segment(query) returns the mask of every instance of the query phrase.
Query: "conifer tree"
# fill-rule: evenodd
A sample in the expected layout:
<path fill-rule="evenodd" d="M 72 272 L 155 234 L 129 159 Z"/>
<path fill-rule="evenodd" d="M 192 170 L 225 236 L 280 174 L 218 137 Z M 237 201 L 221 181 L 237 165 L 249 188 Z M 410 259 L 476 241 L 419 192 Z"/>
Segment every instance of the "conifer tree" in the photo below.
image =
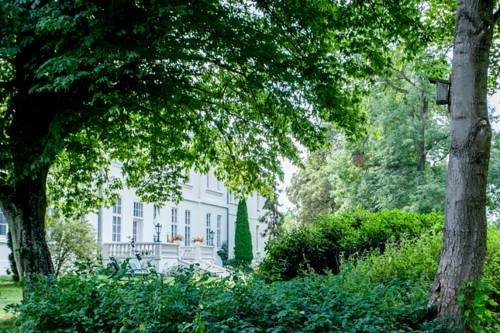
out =
<path fill-rule="evenodd" d="M 238 264 L 250 264 L 253 258 L 252 249 L 252 242 L 250 230 L 249 225 L 247 207 L 246 202 L 243 198 L 242 200 L 240 200 L 238 205 L 236 222 L 235 241 L 235 259 Z"/>

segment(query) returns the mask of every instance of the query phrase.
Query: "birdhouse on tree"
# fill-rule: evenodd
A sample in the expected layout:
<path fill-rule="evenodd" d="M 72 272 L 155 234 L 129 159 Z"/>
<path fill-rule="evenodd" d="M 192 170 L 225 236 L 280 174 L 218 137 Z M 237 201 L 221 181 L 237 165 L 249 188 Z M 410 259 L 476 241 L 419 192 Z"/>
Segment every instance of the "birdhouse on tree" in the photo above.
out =
<path fill-rule="evenodd" d="M 430 82 L 436 85 L 436 103 L 439 105 L 449 105 L 450 101 L 450 81 L 439 79 L 433 78 L 429 78 Z"/>

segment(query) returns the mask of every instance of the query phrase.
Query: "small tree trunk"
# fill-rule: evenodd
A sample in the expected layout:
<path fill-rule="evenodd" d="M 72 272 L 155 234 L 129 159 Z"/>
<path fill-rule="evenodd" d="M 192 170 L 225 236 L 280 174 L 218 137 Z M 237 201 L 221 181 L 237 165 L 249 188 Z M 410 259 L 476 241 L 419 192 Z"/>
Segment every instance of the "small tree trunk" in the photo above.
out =
<path fill-rule="evenodd" d="M 461 320 L 462 312 L 457 302 L 457 293 L 466 281 L 480 279 L 486 250 L 486 214 L 485 210 L 486 188 L 491 139 L 491 131 L 487 111 L 487 75 L 489 50 L 491 42 L 491 25 L 492 1 L 466 0 L 457 2 L 457 10 L 451 84 L 451 144 L 449 159 L 445 211 L 444 240 L 437 274 L 429 301 L 436 306 L 440 317 L 455 317 L 459 325 L 463 327 Z"/>
<path fill-rule="evenodd" d="M 423 174 L 425 170 L 426 159 L 425 136 L 425 132 L 427 112 L 427 102 L 424 91 L 421 91 L 419 98 L 419 136 L 417 146 L 417 169 L 419 174 Z"/>
<path fill-rule="evenodd" d="M 45 236 L 46 193 L 45 193 L 47 170 L 42 170 L 37 174 L 20 181 L 16 185 L 13 200 L 6 210 L 13 241 L 13 251 L 20 277 L 30 278 L 36 274 L 50 275 L 54 273 L 54 269 Z"/>

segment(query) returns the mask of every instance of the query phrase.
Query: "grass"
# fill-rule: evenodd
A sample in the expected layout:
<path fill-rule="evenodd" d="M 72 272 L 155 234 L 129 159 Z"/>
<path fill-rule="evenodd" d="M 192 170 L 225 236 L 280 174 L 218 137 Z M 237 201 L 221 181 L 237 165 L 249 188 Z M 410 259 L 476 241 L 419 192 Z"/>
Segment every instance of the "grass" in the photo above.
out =
<path fill-rule="evenodd" d="M 21 300 L 22 296 L 22 291 L 19 283 L 13 283 L 11 276 L 2 276 L 0 279 L 0 332 L 5 332 L 11 327 L 12 321 L 12 314 L 5 311 L 4 307 L 9 304 L 17 303 Z"/>

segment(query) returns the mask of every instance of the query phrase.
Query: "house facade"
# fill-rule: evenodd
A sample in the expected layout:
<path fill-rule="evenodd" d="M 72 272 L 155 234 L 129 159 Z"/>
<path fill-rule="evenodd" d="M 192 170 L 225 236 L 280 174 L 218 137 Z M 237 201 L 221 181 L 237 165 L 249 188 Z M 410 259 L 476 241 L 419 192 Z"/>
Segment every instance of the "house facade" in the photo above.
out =
<path fill-rule="evenodd" d="M 119 198 L 113 206 L 101 208 L 98 213 L 88 214 L 83 220 L 91 224 L 96 232 L 96 240 L 106 249 L 115 248 L 129 243 L 142 244 L 161 243 L 170 244 L 179 238 L 177 251 L 193 248 L 193 238 L 203 239 L 202 245 L 205 250 L 212 248 L 215 254 L 225 242 L 228 246 L 229 258 L 233 257 L 235 241 L 235 227 L 238 199 L 228 191 L 221 182 L 217 180 L 213 173 L 203 174 L 191 170 L 188 182 L 182 185 L 182 200 L 178 203 L 166 202 L 162 205 L 142 202 L 133 189 L 124 189 L 119 192 Z M 256 193 L 246 198 L 250 229 L 252 237 L 253 255 L 257 260 L 263 255 L 266 239 L 262 234 L 266 226 L 258 221 L 263 214 L 264 198 Z M 4 216 L 0 213 L 0 274 L 5 274 L 9 266 L 7 257 L 9 253 L 6 242 L 7 226 Z M 119 164 L 113 164 L 112 172 L 116 177 L 121 174 Z"/>

